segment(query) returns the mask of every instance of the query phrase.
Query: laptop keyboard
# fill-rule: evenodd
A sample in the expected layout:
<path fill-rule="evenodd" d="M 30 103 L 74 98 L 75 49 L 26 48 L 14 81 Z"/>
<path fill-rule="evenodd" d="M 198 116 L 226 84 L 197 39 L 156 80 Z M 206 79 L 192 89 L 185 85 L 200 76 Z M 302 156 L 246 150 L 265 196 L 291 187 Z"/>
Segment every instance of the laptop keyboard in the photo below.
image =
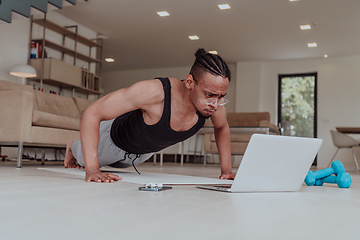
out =
<path fill-rule="evenodd" d="M 232 185 L 230 184 L 226 184 L 228 185 L 213 185 L 213 187 L 222 188 L 226 188 L 230 189 Z"/>

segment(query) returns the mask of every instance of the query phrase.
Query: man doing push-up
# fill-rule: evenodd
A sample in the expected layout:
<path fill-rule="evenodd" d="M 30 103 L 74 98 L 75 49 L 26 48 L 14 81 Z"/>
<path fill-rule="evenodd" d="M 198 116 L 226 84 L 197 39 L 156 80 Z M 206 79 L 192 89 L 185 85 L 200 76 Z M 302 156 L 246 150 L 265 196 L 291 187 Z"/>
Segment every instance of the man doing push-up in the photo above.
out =
<path fill-rule="evenodd" d="M 94 102 L 85 109 L 80 120 L 80 141 L 68 142 L 64 163 L 66 168 L 85 167 L 86 175 L 85 179 L 89 182 L 113 182 L 122 179 L 118 176 L 100 171 L 101 166 L 110 166 L 120 168 L 134 166 L 147 160 L 155 153 L 169 146 L 185 140 L 195 134 L 203 126 L 206 119 L 210 117 L 214 126 L 214 131 L 220 158 L 221 172 L 220 179 L 233 179 L 236 174 L 232 172 L 231 157 L 230 132 L 226 117 L 226 111 L 224 105 L 229 101 L 223 97 L 226 95 L 230 78 L 230 72 L 227 65 L 220 56 L 208 53 L 204 49 L 200 49 L 195 53 L 196 59 L 190 71 L 184 80 L 173 78 L 161 78 L 150 80 L 140 81 L 127 88 L 120 89 L 109 94 Z"/>

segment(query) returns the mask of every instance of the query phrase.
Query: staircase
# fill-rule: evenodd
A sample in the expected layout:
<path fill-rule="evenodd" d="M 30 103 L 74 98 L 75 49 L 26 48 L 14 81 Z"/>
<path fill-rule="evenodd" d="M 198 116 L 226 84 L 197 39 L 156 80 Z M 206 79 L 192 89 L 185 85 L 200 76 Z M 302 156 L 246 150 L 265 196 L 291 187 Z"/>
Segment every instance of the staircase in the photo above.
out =
<path fill-rule="evenodd" d="M 49 3 L 56 7 L 60 9 L 63 7 L 63 0 L 0 0 L 0 20 L 2 20 L 6 22 L 11 23 L 12 17 L 12 11 L 13 11 L 24 16 L 29 18 L 31 14 L 31 7 L 33 7 L 42 12 L 47 13 L 47 9 L 48 3 Z M 64 0 L 74 5 L 76 4 L 76 0 Z M 84 0 L 87 1 L 89 0 Z"/>

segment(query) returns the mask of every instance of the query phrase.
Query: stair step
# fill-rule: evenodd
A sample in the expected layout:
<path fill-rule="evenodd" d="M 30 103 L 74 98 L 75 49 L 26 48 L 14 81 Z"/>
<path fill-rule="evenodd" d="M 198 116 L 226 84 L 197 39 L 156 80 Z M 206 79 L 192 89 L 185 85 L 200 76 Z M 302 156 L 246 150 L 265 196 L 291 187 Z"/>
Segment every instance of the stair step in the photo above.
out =
<path fill-rule="evenodd" d="M 0 19 L 6 22 L 11 23 L 12 15 L 12 2 L 8 0 L 9 1 L 6 1 L 2 0 L 0 6 Z"/>
<path fill-rule="evenodd" d="M 45 13 L 47 13 L 48 1 L 49 0 L 32 0 L 30 1 L 29 1 L 32 7 L 36 8 L 36 9 Z M 20 2 L 24 2 L 22 1 L 20 0 Z"/>
<path fill-rule="evenodd" d="M 48 0 L 49 3 L 56 7 L 60 9 L 62 9 L 63 5 L 63 0 Z"/>
<path fill-rule="evenodd" d="M 13 11 L 24 16 L 29 18 L 31 14 L 31 7 L 33 7 L 42 12 L 47 13 L 48 7 L 48 3 L 49 3 L 56 7 L 60 9 L 63 7 L 63 0 L 0 0 L 0 20 L 2 20 L 6 22 L 11 23 L 12 19 L 12 11 Z M 76 5 L 76 0 L 65 0 L 68 2 L 74 5 Z M 87 1 L 89 0 L 84 0 Z"/>
<path fill-rule="evenodd" d="M 25 2 L 21 0 L 12 0 L 11 2 L 12 6 L 12 10 L 17 13 L 24 16 L 29 18 L 31 13 L 30 7 L 31 9 L 30 3 L 27 1 Z"/>
<path fill-rule="evenodd" d="M 74 4 L 72 5 L 76 5 L 76 0 L 65 0 L 68 2 Z"/>

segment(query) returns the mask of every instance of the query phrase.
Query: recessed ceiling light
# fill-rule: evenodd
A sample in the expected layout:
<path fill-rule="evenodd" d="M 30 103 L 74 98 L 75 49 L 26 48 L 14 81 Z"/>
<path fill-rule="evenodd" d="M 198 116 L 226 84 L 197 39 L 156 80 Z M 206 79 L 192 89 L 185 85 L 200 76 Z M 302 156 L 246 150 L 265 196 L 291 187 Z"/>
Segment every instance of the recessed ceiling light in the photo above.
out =
<path fill-rule="evenodd" d="M 220 8 L 218 9 L 225 10 L 230 9 L 231 8 L 229 4 L 221 4 L 217 6 Z"/>
<path fill-rule="evenodd" d="M 165 11 L 160 11 L 162 12 L 157 12 L 157 14 L 161 17 L 165 17 L 171 15 L 169 13 Z"/>
<path fill-rule="evenodd" d="M 301 0 L 288 0 L 291 2 L 299 1 Z"/>
<path fill-rule="evenodd" d="M 113 62 L 116 61 L 112 58 L 105 58 L 105 61 L 108 62 Z"/>
<path fill-rule="evenodd" d="M 208 53 L 216 55 L 218 54 L 218 52 L 214 50 L 210 51 Z"/>
<path fill-rule="evenodd" d="M 304 25 L 300 25 L 300 29 L 303 30 L 307 30 L 311 29 L 311 26 L 308 24 Z"/>
<path fill-rule="evenodd" d="M 308 43 L 308 47 L 310 48 L 313 47 L 317 47 L 317 43 Z"/>
<path fill-rule="evenodd" d="M 193 36 L 189 36 L 189 39 L 193 40 L 197 40 L 200 38 L 196 35 L 191 35 Z"/>
<path fill-rule="evenodd" d="M 324 58 L 328 58 L 328 55 L 326 54 L 325 53 Z"/>

